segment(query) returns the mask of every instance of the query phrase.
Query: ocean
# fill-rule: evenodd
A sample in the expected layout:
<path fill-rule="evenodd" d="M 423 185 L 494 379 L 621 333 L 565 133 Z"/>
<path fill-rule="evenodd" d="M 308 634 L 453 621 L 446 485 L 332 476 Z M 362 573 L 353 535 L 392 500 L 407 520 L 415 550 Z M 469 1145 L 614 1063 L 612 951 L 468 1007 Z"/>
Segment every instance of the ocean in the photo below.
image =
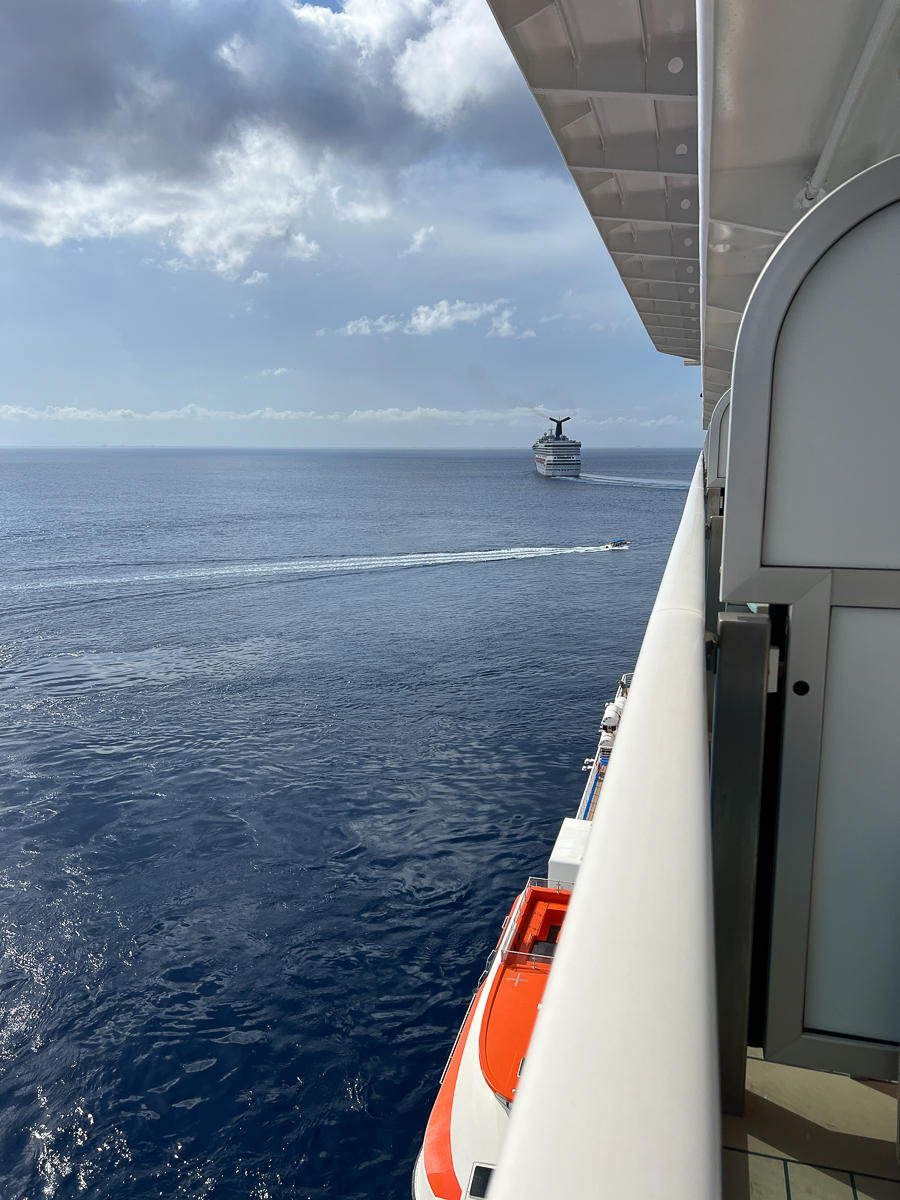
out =
<path fill-rule="evenodd" d="M 0 723 L 0 1195 L 9 1200 L 177 1197 L 407 1200 L 413 1164 L 451 1043 L 511 901 L 531 873 L 541 875 L 560 820 L 575 811 L 604 703 L 634 661 L 685 498 L 681 487 L 583 484 L 537 477 L 530 452 L 107 451 L 0 451 L 2 529 Z M 698 451 L 585 451 L 584 470 L 597 476 L 676 483 L 690 479 Z M 623 554 L 591 550 L 617 537 L 633 541 Z"/>

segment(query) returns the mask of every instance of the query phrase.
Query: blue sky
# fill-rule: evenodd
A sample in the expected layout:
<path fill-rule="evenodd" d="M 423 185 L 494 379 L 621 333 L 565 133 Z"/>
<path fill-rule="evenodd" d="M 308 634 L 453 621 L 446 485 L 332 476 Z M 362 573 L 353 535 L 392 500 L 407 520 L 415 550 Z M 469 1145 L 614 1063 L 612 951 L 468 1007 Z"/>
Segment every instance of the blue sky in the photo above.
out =
<path fill-rule="evenodd" d="M 700 444 L 699 372 L 653 350 L 483 0 L 349 0 L 345 7 L 260 0 L 9 0 L 0 14 L 0 102 L 8 118 L 0 139 L 0 445 L 143 445 L 415 447 L 528 446 L 543 428 L 538 412 L 573 413 L 572 430 L 589 446 L 683 446 Z"/>

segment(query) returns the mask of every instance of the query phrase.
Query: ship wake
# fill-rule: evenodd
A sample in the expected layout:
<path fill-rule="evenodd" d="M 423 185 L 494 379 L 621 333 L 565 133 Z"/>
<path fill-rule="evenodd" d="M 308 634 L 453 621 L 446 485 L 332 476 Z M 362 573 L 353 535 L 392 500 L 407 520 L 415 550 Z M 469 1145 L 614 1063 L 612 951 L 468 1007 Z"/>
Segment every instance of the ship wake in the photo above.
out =
<path fill-rule="evenodd" d="M 690 486 L 690 481 L 655 479 L 635 477 L 623 477 L 593 474 L 589 473 L 582 473 L 577 477 L 569 477 L 574 482 L 579 482 L 595 484 L 676 490 L 687 490 Z"/>
<path fill-rule="evenodd" d="M 246 581 L 258 578 L 326 576 L 369 571 L 487 563 L 581 554 L 596 554 L 612 549 L 610 544 L 584 546 L 551 546 L 523 547 L 457 552 L 434 552 L 371 556 L 350 556 L 335 558 L 310 558 L 271 562 L 136 571 L 127 575 L 106 576 L 101 574 L 66 578 L 3 582 L 0 586 L 0 592 L 30 592 L 115 585 L 162 584 L 189 582 Z"/>

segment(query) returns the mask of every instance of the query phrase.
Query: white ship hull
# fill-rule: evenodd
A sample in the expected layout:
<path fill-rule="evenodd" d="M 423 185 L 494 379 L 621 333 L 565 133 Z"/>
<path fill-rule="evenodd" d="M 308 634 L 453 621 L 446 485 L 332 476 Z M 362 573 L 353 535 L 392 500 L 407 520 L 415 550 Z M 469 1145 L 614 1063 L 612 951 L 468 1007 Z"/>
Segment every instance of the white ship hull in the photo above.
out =
<path fill-rule="evenodd" d="M 535 452 L 535 465 L 539 474 L 549 477 L 578 477 L 581 472 L 581 443 L 565 437 L 558 437 L 548 434 L 538 440 L 532 447 Z"/>
<path fill-rule="evenodd" d="M 535 463 L 538 473 L 544 476 L 555 477 L 579 477 L 581 468 L 580 457 L 575 464 L 570 461 L 557 461 L 547 456 L 536 454 Z"/>

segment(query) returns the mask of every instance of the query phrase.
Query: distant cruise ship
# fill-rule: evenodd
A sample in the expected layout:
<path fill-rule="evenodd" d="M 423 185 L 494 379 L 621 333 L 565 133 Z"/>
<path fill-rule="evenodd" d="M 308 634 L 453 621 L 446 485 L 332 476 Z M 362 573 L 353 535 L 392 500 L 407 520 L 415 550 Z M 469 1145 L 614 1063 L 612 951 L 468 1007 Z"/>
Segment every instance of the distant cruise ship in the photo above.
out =
<path fill-rule="evenodd" d="M 555 432 L 545 433 L 534 445 L 536 469 L 541 475 L 559 477 L 579 477 L 581 469 L 581 442 L 564 437 L 562 430 L 562 424 L 571 418 L 548 418 L 555 426 Z"/>

